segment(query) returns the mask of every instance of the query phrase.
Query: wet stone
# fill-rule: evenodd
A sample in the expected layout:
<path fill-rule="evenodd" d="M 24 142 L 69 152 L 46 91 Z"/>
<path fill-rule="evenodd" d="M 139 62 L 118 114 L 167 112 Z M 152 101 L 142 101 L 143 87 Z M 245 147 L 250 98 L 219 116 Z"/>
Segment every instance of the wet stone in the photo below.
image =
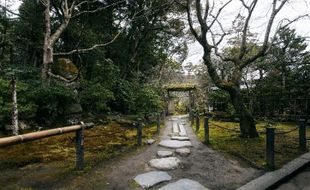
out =
<path fill-rule="evenodd" d="M 179 131 L 180 129 L 179 135 L 182 136 L 187 136 L 186 129 L 185 131 L 184 125 L 180 124 L 179 125 Z"/>
<path fill-rule="evenodd" d="M 172 140 L 164 140 L 160 142 L 159 145 L 164 147 L 171 148 L 178 148 L 187 147 L 191 147 L 192 145 L 190 141 L 186 141 Z"/>
<path fill-rule="evenodd" d="M 147 173 L 141 174 L 135 177 L 134 179 L 136 182 L 137 183 L 144 188 L 148 188 L 153 186 L 162 182 L 169 181 L 172 179 L 170 175 L 169 176 L 166 172 L 158 171 L 152 171 Z"/>
<path fill-rule="evenodd" d="M 158 151 L 157 154 L 157 156 L 163 158 L 164 157 L 168 157 L 173 156 L 173 152 L 171 151 Z"/>
<path fill-rule="evenodd" d="M 207 190 L 209 189 L 203 186 L 199 183 L 193 180 L 187 179 L 181 179 L 176 182 L 168 184 L 160 188 L 159 190 Z"/>
<path fill-rule="evenodd" d="M 181 149 L 176 149 L 176 153 L 182 156 L 188 156 L 191 152 L 189 148 L 179 148 Z"/>
<path fill-rule="evenodd" d="M 160 170 L 169 170 L 178 168 L 178 166 L 179 166 L 181 162 L 178 158 L 174 157 L 165 157 L 167 158 L 153 159 L 150 161 L 149 162 L 150 166 Z"/>

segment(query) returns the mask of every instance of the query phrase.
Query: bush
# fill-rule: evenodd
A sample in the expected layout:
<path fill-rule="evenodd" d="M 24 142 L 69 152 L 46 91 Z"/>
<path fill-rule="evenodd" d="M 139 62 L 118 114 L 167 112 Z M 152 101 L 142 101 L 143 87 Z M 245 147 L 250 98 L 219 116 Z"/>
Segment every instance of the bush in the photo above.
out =
<path fill-rule="evenodd" d="M 164 103 L 161 96 L 158 93 L 155 88 L 153 88 L 149 86 L 145 86 L 138 91 L 135 98 L 135 109 L 134 111 L 139 114 L 151 114 L 155 112 L 162 111 L 163 107 L 164 107 Z"/>
<path fill-rule="evenodd" d="M 89 111 L 91 110 L 97 112 L 105 112 L 110 111 L 110 107 L 108 106 L 108 102 L 115 100 L 113 93 L 113 92 L 101 85 L 102 84 L 96 83 L 94 84 L 86 83 L 83 91 L 80 92 L 81 100 L 82 107 L 87 109 Z"/>

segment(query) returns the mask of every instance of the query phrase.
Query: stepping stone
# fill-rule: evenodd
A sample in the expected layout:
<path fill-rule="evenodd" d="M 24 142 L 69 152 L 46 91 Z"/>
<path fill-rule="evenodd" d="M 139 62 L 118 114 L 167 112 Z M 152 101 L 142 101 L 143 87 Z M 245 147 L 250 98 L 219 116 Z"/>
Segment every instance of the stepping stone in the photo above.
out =
<path fill-rule="evenodd" d="M 182 136 L 187 136 L 186 129 L 185 131 L 184 125 L 180 124 L 179 125 L 179 131 L 180 129 L 179 135 Z"/>
<path fill-rule="evenodd" d="M 150 166 L 160 170 L 169 170 L 178 168 L 179 164 L 180 166 L 181 161 L 176 157 L 166 157 L 168 158 L 153 159 L 150 161 L 149 162 Z"/>
<path fill-rule="evenodd" d="M 189 148 L 179 148 L 181 149 L 176 149 L 176 153 L 182 156 L 188 156 L 191 152 Z"/>
<path fill-rule="evenodd" d="M 146 142 L 146 144 L 150 145 L 154 143 L 156 141 L 153 139 L 148 139 Z"/>
<path fill-rule="evenodd" d="M 171 151 L 158 151 L 157 154 L 157 156 L 162 157 L 160 158 L 167 157 L 173 156 L 173 152 Z"/>
<path fill-rule="evenodd" d="M 179 132 L 179 130 L 177 122 L 174 122 L 173 125 L 173 134 L 178 134 Z"/>
<path fill-rule="evenodd" d="M 209 190 L 209 189 L 203 186 L 199 183 L 195 181 L 188 179 L 181 179 L 177 181 L 178 182 L 168 184 L 160 188 L 159 190 Z"/>
<path fill-rule="evenodd" d="M 137 183 L 144 188 L 148 188 L 153 186 L 157 184 L 162 182 L 169 181 L 173 178 L 165 172 L 159 171 L 152 171 L 147 173 L 141 174 L 139 175 L 134 178 L 135 182 Z"/>
<path fill-rule="evenodd" d="M 188 137 L 182 136 L 172 136 L 171 139 L 172 140 L 184 141 L 188 141 L 190 139 Z"/>
<path fill-rule="evenodd" d="M 158 144 L 161 146 L 169 148 L 176 148 L 191 147 L 192 145 L 190 141 L 186 141 L 172 140 L 163 140 Z"/>

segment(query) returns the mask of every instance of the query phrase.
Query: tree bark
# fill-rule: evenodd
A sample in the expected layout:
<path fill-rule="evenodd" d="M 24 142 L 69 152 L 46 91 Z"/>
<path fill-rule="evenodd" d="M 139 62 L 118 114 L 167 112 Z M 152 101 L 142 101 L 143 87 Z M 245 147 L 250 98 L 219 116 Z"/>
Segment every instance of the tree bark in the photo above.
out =
<path fill-rule="evenodd" d="M 240 133 L 241 137 L 250 138 L 258 137 L 258 134 L 256 128 L 254 119 L 251 113 L 247 110 L 241 95 L 240 83 L 242 75 L 242 71 L 236 68 L 233 72 L 232 79 L 228 81 L 224 80 L 221 80 L 214 67 L 211 60 L 210 54 L 206 53 L 205 52 L 203 59 L 204 59 L 204 63 L 207 67 L 209 75 L 216 86 L 221 89 L 224 90 L 229 93 L 231 100 L 233 106 L 240 118 L 239 122 L 240 128 Z"/>
<path fill-rule="evenodd" d="M 13 135 L 18 135 L 18 109 L 17 98 L 16 85 L 16 81 L 15 77 L 13 77 L 11 82 L 12 88 L 12 99 L 13 103 L 12 116 L 12 131 Z"/>
<path fill-rule="evenodd" d="M 242 98 L 242 96 L 240 92 L 240 88 L 234 88 L 229 91 L 229 93 L 232 104 L 234 107 L 239 116 L 239 121 L 240 127 L 241 137 L 247 138 L 251 138 L 258 137 L 258 134 L 256 128 L 254 119 L 252 115 L 248 109 L 246 107 Z"/>
<path fill-rule="evenodd" d="M 44 38 L 43 55 L 43 61 L 41 77 L 42 75 L 42 81 L 44 85 L 47 84 L 48 74 L 49 69 L 49 65 L 53 62 L 53 55 L 52 48 L 50 42 L 51 30 L 50 7 L 50 0 L 47 0 L 46 2 L 44 14 L 45 20 L 45 34 Z"/>

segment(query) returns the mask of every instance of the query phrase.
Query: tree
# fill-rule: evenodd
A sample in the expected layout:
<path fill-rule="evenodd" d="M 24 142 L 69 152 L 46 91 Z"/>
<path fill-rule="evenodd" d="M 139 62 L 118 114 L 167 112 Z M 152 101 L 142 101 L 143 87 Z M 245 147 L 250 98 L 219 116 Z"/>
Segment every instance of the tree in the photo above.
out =
<path fill-rule="evenodd" d="M 72 54 L 76 52 L 87 52 L 99 47 L 103 47 L 108 45 L 114 42 L 120 33 L 116 35 L 108 42 L 95 44 L 91 47 L 81 49 L 77 48 L 73 50 L 68 52 L 54 53 L 54 46 L 68 26 L 70 21 L 74 18 L 83 15 L 87 13 L 92 13 L 100 11 L 108 7 L 111 7 L 117 4 L 123 3 L 126 1 L 119 1 L 106 5 L 105 2 L 100 3 L 101 7 L 91 10 L 87 10 L 83 9 L 84 6 L 91 7 L 92 4 L 97 3 L 97 1 L 91 1 L 87 0 L 83 1 L 75 0 L 71 1 L 65 0 L 61 1 L 41 0 L 40 2 L 44 5 L 45 9 L 44 13 L 45 27 L 43 50 L 42 80 L 46 82 L 49 76 L 51 76 L 62 80 L 66 82 L 70 82 L 73 80 L 68 80 L 65 78 L 55 74 L 51 72 L 50 66 L 53 62 L 53 58 L 55 54 L 60 55 L 68 55 Z M 52 16 L 54 12 L 58 17 L 58 22 L 56 27 L 52 23 Z M 53 33 L 52 31 L 52 26 L 56 28 Z M 135 14 L 132 15 L 135 17 Z M 110 1 L 107 2 L 110 3 Z"/>
<path fill-rule="evenodd" d="M 307 50 L 306 38 L 298 35 L 295 30 L 287 27 L 280 29 L 276 36 L 274 45 L 270 50 L 269 55 L 263 58 L 258 65 L 254 67 L 262 73 L 260 78 L 255 83 L 254 93 L 257 98 L 260 105 L 259 105 L 257 110 L 261 110 L 262 115 L 266 115 L 266 100 L 277 104 L 276 108 L 273 112 L 277 111 L 280 114 L 287 113 L 288 109 L 295 110 L 289 107 L 289 100 L 292 99 L 302 98 L 303 99 L 308 97 L 309 93 L 309 86 L 307 82 L 307 76 L 309 73 L 309 68 L 306 67 L 309 65 L 309 58 L 310 54 Z M 281 102 L 276 101 L 281 99 Z M 306 104 L 306 101 L 302 101 Z"/>
<path fill-rule="evenodd" d="M 230 0 L 222 4 L 218 4 L 217 6 L 212 5 L 211 1 L 206 0 L 204 8 L 200 0 L 187 0 L 187 5 L 186 5 L 188 20 L 191 32 L 203 48 L 204 51 L 203 60 L 208 69 L 208 72 L 215 85 L 229 93 L 232 104 L 234 107 L 240 118 L 240 125 L 241 137 L 257 137 L 258 135 L 253 116 L 245 105 L 241 93 L 240 85 L 244 68 L 254 63 L 259 58 L 265 56 L 273 42 L 270 38 L 273 24 L 277 15 L 288 1 L 288 0 L 277 1 L 279 0 L 273 0 L 271 6 L 271 10 L 268 16 L 267 24 L 265 26 L 265 32 L 262 44 L 257 51 L 249 55 L 248 52 L 251 51 L 251 46 L 249 46 L 248 39 L 250 22 L 253 18 L 253 13 L 257 6 L 258 0 L 252 0 L 248 2 L 240 0 L 242 8 L 245 9 L 244 21 L 241 31 L 240 42 L 237 46 L 237 50 L 234 55 L 224 55 L 219 52 L 219 46 L 224 40 L 224 39 L 228 34 L 223 25 L 219 19 L 224 8 L 228 6 L 233 1 Z M 232 62 L 233 65 L 231 78 L 223 80 L 219 75 L 216 67 L 212 59 L 213 53 L 225 62 Z M 199 29 L 196 29 L 194 25 L 194 16 L 195 14 L 199 25 Z M 221 32 L 217 33 L 215 27 L 220 28 Z M 296 20 L 295 18 L 293 21 L 289 21 L 286 26 Z M 217 12 L 213 7 L 218 7 Z M 194 13 L 192 7 L 194 7 Z"/>

